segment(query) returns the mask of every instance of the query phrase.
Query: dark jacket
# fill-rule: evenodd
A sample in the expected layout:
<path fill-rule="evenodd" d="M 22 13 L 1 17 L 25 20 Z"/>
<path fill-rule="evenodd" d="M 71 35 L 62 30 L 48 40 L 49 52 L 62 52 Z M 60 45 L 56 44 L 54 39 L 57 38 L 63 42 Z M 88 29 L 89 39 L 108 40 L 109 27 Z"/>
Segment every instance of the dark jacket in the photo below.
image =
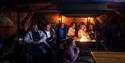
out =
<path fill-rule="evenodd" d="M 65 39 L 66 35 L 66 29 L 64 28 L 59 27 L 57 30 L 57 38 L 58 40 L 62 40 Z"/>

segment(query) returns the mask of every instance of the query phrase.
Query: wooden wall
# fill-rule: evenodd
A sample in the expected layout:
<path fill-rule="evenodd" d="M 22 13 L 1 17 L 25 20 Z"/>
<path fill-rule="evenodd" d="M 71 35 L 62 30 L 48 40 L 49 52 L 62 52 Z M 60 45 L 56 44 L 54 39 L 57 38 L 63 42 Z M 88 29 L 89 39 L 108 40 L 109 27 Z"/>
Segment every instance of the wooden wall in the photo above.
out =
<path fill-rule="evenodd" d="M 17 21 L 16 15 L 17 17 L 17 15 L 15 11 L 7 10 L 9 9 L 3 9 L 5 10 L 1 10 L 0 13 L 0 36 L 4 38 L 6 38 L 11 37 L 11 36 L 16 34 L 17 30 L 17 23 L 16 25 Z"/>
<path fill-rule="evenodd" d="M 24 30 L 28 30 L 31 24 L 33 23 L 37 23 L 41 26 L 44 26 L 44 23 L 49 22 L 54 24 L 58 24 L 59 22 L 59 15 L 58 13 L 54 14 L 45 14 L 38 12 L 21 12 L 20 11 L 19 16 L 16 11 L 9 10 L 3 9 L 5 10 L 1 10 L 0 13 L 0 36 L 4 37 L 5 38 L 11 37 L 11 36 L 15 35 L 18 31 L 18 18 L 20 22 L 20 27 L 26 29 Z M 112 25 L 113 21 L 112 21 L 114 18 L 118 18 L 114 16 L 112 15 L 114 14 L 106 13 L 108 14 L 104 14 L 100 16 L 99 16 L 95 18 L 99 21 L 100 25 L 98 26 L 108 26 L 106 25 L 110 26 L 111 23 Z M 80 22 L 80 23 L 82 22 L 86 24 L 87 20 L 87 17 L 78 18 L 72 17 L 67 17 L 62 15 L 62 22 L 69 26 L 71 22 Z M 125 16 L 125 13 L 122 13 L 123 17 Z M 124 22 L 125 24 L 125 21 L 121 21 Z M 116 19 L 118 20 L 120 18 Z M 107 23 L 111 22 L 110 23 L 110 24 Z"/>

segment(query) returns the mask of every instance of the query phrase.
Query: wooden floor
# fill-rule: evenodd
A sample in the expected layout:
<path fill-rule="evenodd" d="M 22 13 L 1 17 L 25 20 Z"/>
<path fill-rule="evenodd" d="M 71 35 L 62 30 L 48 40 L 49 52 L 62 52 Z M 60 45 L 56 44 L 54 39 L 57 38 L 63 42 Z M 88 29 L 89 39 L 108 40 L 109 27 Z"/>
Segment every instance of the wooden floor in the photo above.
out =
<path fill-rule="evenodd" d="M 97 51 L 99 52 L 95 51 L 87 50 L 81 48 L 80 51 L 79 57 L 78 58 L 75 63 L 125 63 L 125 52 L 103 52 L 105 51 L 101 52 L 103 51 Z M 12 53 L 13 49 L 12 51 L 9 47 L 8 49 L 3 51 L 7 52 L 2 55 L 5 56 L 11 53 Z M 7 60 L 0 60 L 0 63 L 9 63 L 9 61 Z"/>
<path fill-rule="evenodd" d="M 91 54 L 91 51 L 89 50 L 85 50 L 81 49 L 80 52 L 79 56 L 78 57 L 78 58 L 75 63 L 95 63 L 93 58 Z"/>
<path fill-rule="evenodd" d="M 96 62 L 97 63 L 125 63 L 125 52 L 92 52 L 92 55 Z"/>

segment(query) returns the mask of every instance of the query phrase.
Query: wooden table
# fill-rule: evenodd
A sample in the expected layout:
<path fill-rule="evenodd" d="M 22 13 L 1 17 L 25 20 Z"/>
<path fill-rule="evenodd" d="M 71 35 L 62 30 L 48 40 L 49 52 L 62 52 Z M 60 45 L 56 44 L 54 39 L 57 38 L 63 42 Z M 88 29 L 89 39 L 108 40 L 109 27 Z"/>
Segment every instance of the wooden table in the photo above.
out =
<path fill-rule="evenodd" d="M 92 55 L 96 62 L 97 63 L 125 63 L 125 52 L 92 52 Z"/>
<path fill-rule="evenodd" d="M 90 50 L 94 50 L 95 49 L 96 51 L 96 40 L 90 40 L 81 42 L 79 41 L 75 41 L 76 45 L 81 48 L 81 47 L 85 47 L 85 49 Z"/>

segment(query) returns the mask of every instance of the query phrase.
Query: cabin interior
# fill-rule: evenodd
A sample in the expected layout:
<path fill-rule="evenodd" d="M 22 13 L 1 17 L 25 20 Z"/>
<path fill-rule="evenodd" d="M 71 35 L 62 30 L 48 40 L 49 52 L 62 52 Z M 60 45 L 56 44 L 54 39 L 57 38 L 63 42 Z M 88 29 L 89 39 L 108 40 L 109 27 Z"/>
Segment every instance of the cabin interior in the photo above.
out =
<path fill-rule="evenodd" d="M 57 30 L 57 26 L 60 22 L 65 24 L 67 29 L 69 28 L 71 23 L 75 22 L 77 27 L 79 24 L 83 23 L 85 24 L 87 28 L 87 32 L 90 32 L 90 27 L 94 33 L 94 41 L 77 41 L 76 45 L 79 46 L 80 52 L 77 59 L 73 62 L 71 63 L 124 63 L 125 61 L 125 12 L 125 0 L 0 0 L 0 63 L 33 63 L 32 60 L 32 56 L 33 57 L 27 45 L 22 42 L 18 41 L 15 40 L 21 37 L 22 39 L 30 29 L 31 25 L 35 23 L 36 23 L 40 29 L 43 29 L 45 24 L 47 23 L 51 23 L 54 29 Z M 58 54 L 58 50 L 54 51 L 55 55 L 49 56 L 54 58 L 52 59 L 47 59 L 45 60 L 49 61 L 51 61 L 47 63 L 59 63 L 61 62 L 55 62 L 62 56 L 60 56 L 55 59 L 54 59 Z M 46 63 L 48 62 L 41 62 L 38 61 L 34 63 Z M 44 58 L 40 58 L 38 59 L 42 59 Z M 78 28 L 79 27 L 75 28 L 78 29 Z"/>

